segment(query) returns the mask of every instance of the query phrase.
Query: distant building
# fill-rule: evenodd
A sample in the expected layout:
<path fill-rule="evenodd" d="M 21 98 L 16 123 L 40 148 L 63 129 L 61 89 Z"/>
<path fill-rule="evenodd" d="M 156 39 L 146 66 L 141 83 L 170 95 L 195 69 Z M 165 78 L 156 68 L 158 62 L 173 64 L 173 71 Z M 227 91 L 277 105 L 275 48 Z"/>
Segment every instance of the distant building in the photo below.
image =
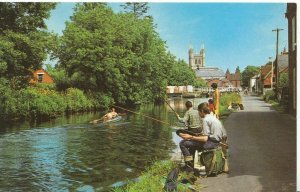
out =
<path fill-rule="evenodd" d="M 219 86 L 217 87 L 232 87 L 232 86 L 231 82 L 227 79 L 223 77 L 223 78 L 208 79 L 207 82 L 207 86 L 210 87 L 211 87 L 212 84 L 215 83 Z"/>
<path fill-rule="evenodd" d="M 220 69 L 216 67 L 206 67 L 206 56 L 204 46 L 203 44 L 202 46 L 199 54 L 194 53 L 194 51 L 192 47 L 190 47 L 188 52 L 189 56 L 189 67 L 194 70 L 196 77 L 196 78 L 200 78 L 206 81 L 209 88 L 212 83 L 217 83 L 219 87 L 240 87 L 240 80 L 241 82 L 240 73 L 238 69 L 234 74 L 230 74 L 228 70 L 226 71 L 229 73 L 224 74 L 223 70 Z"/>
<path fill-rule="evenodd" d="M 288 63 L 289 67 L 288 68 L 289 78 L 288 103 L 289 113 L 294 115 L 296 116 L 297 97 L 296 92 L 297 94 L 297 81 L 296 83 L 297 77 L 297 4 L 295 3 L 287 3 L 286 17 L 288 21 L 288 51 L 289 49 Z"/>
<path fill-rule="evenodd" d="M 264 93 L 266 89 L 271 89 L 272 86 L 271 86 L 272 68 L 272 63 L 270 62 L 265 65 L 261 67 L 261 81 L 263 90 L 261 91 Z M 274 75 L 274 74 L 276 73 L 272 74 Z M 274 76 L 273 77 L 274 80 L 274 77 Z M 273 81 L 275 80 L 272 81 L 275 82 Z"/>
<path fill-rule="evenodd" d="M 205 67 L 205 52 L 204 45 L 202 45 L 201 49 L 199 54 L 194 53 L 194 51 L 192 47 L 189 48 L 189 67 L 194 70 L 198 69 L 202 67 Z"/>
<path fill-rule="evenodd" d="M 41 68 L 42 69 L 39 69 L 33 72 L 33 77 L 34 75 L 33 79 L 30 80 L 31 85 L 32 84 L 43 83 L 51 84 L 54 83 L 53 79 L 45 70 Z"/>
<path fill-rule="evenodd" d="M 288 51 L 287 53 L 285 47 L 283 51 L 283 53 L 282 51 L 280 55 L 278 55 L 278 59 L 275 59 L 274 64 L 274 66 L 278 66 L 279 76 L 280 79 L 280 74 L 285 73 L 283 72 L 288 72 L 288 67 L 289 63 L 288 58 Z M 277 78 L 276 75 L 275 71 L 277 70 L 275 68 L 274 74 L 275 74 L 275 78 Z"/>
<path fill-rule="evenodd" d="M 195 70 L 194 69 L 197 78 L 201 78 L 205 80 L 218 79 L 220 79 L 225 78 L 225 74 L 224 73 L 221 69 L 214 67 L 201 67 L 199 68 Z"/>
<path fill-rule="evenodd" d="M 257 74 L 250 78 L 249 87 L 250 87 L 252 88 L 248 90 L 251 92 L 259 93 L 262 92 L 261 84 L 260 80 L 261 78 L 261 74 Z"/>
<path fill-rule="evenodd" d="M 234 74 L 233 72 L 232 75 L 229 71 L 229 70 L 228 68 L 225 74 L 226 79 L 228 79 L 233 87 L 240 87 L 241 85 L 241 77 L 239 69 L 237 68 Z"/>
<path fill-rule="evenodd" d="M 287 53 L 285 48 L 278 57 L 279 58 L 274 60 L 276 61 L 270 62 L 261 67 L 261 72 L 260 77 L 262 88 L 261 86 L 262 92 L 263 93 L 265 93 L 266 90 L 271 90 L 276 84 L 276 66 L 278 66 L 279 72 L 279 78 L 281 74 L 289 72 L 288 71 L 288 51 Z M 273 75 L 272 72 L 272 64 L 273 62 Z M 272 78 L 273 76 L 273 80 Z"/>

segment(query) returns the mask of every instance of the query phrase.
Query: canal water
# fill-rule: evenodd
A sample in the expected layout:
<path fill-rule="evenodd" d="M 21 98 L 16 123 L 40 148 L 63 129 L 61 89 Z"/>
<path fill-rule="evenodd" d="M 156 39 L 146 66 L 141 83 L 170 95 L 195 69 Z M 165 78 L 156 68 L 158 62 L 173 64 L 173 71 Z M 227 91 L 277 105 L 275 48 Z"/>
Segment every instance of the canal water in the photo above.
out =
<path fill-rule="evenodd" d="M 98 119 L 104 113 L 88 113 L 66 117 L 61 117 L 51 121 L 35 125 L 26 122 L 19 124 L 0 124 L 0 191 L 108 191 L 113 188 L 121 185 L 130 180 L 137 178 L 145 168 L 151 165 L 154 161 L 170 159 L 173 153 L 178 150 L 178 143 L 180 139 L 176 136 L 174 127 L 182 126 L 177 120 L 176 115 L 166 104 L 162 105 L 152 105 L 142 105 L 134 111 L 140 114 L 130 113 L 125 114 L 120 121 L 106 124 L 89 124 L 88 122 L 94 119 Z M 178 99 L 167 100 L 170 104 L 182 117 L 185 111 L 185 103 L 187 99 Z M 190 99 L 194 104 L 195 110 L 198 104 L 208 99 Z M 169 123 L 165 124 L 146 117 L 144 115 Z"/>

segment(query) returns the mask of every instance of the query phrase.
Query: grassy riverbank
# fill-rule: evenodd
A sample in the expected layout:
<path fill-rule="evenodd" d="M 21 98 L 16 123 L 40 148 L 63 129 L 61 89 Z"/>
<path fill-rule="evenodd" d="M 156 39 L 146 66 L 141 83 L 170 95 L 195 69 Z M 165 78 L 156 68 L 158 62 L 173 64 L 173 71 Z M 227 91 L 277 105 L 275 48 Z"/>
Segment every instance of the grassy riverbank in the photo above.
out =
<path fill-rule="evenodd" d="M 148 192 L 153 192 L 162 191 L 165 183 L 165 179 L 168 175 L 168 173 L 180 163 L 169 160 L 166 160 L 168 161 L 155 162 L 152 166 L 148 168 L 142 173 L 137 182 L 130 181 L 125 187 L 118 188 L 114 189 L 114 192 L 135 192 L 144 191 L 146 188 Z M 228 109 L 228 108 L 231 103 L 242 103 L 242 99 L 240 95 L 236 93 L 226 93 L 221 96 L 220 100 L 221 106 L 220 105 L 221 113 L 221 117 L 220 119 L 223 123 L 233 111 Z M 191 191 L 190 187 L 197 191 L 201 191 L 201 184 L 189 185 L 191 184 L 184 185 L 186 184 L 178 183 L 178 191 L 183 192 L 187 191 L 187 192 Z M 181 172 L 178 181 L 179 181 L 183 178 L 188 178 L 188 176 Z"/>
<path fill-rule="evenodd" d="M 114 189 L 114 192 L 136 192 L 145 191 L 145 189 L 150 192 L 156 192 L 163 191 L 164 185 L 165 185 L 165 181 L 170 171 L 175 168 L 178 167 L 178 163 L 170 160 L 165 161 L 157 162 L 156 162 L 150 167 L 145 170 L 140 177 L 139 176 L 138 182 L 129 182 L 126 186 Z M 181 192 L 190 192 L 191 190 L 190 188 L 196 189 L 197 187 L 197 191 L 202 187 L 200 186 L 193 186 L 190 184 L 184 184 L 180 182 L 182 180 L 188 178 L 188 177 L 184 172 L 180 172 L 177 181 L 178 181 L 177 186 L 177 190 Z"/>
<path fill-rule="evenodd" d="M 53 85 L 39 84 L 36 86 L 30 86 L 19 90 L 7 89 L 4 91 L 0 91 L 2 92 L 0 106 L 1 110 L 0 115 L 0 119 L 11 120 L 25 119 L 32 120 L 37 120 L 54 118 L 58 116 L 62 115 L 66 113 L 71 113 L 87 111 L 102 108 L 112 103 L 110 97 L 103 95 L 97 95 L 90 93 L 84 93 L 83 91 L 76 88 L 69 88 L 62 92 L 57 91 Z"/>

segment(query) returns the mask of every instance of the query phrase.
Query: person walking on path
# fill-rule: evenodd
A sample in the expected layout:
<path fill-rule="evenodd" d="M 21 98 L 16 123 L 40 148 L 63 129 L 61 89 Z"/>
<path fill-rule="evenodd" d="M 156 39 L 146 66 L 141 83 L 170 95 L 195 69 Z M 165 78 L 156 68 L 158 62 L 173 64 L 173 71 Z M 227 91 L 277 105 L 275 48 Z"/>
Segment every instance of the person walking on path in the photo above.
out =
<path fill-rule="evenodd" d="M 219 91 L 217 83 L 212 83 L 211 87 L 212 87 L 214 91 L 213 96 L 213 100 L 215 108 L 215 114 L 218 119 L 220 118 L 220 91 Z"/>

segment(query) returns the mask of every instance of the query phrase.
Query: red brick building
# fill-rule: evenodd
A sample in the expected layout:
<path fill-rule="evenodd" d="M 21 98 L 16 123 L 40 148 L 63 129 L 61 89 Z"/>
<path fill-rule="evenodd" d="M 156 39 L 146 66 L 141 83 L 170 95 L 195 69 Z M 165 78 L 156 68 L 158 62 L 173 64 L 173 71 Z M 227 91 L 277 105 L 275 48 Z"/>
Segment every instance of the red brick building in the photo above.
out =
<path fill-rule="evenodd" d="M 51 84 L 55 82 L 54 81 L 52 77 L 43 69 L 41 69 L 43 68 L 39 69 L 33 72 L 33 77 L 34 75 L 33 79 L 30 80 L 31 85 L 32 84 L 43 83 Z"/>
<path fill-rule="evenodd" d="M 272 65 L 273 64 L 270 63 L 266 64 L 267 65 L 261 67 L 261 79 L 263 87 L 264 88 L 271 88 L 271 78 L 272 74 L 271 73 L 272 69 Z"/>
<path fill-rule="evenodd" d="M 227 70 L 225 74 L 226 79 L 229 80 L 229 81 L 233 87 L 240 87 L 241 85 L 241 79 L 240 70 L 239 72 L 238 67 L 235 72 L 236 73 L 232 73 L 232 75 L 227 68 Z"/>

